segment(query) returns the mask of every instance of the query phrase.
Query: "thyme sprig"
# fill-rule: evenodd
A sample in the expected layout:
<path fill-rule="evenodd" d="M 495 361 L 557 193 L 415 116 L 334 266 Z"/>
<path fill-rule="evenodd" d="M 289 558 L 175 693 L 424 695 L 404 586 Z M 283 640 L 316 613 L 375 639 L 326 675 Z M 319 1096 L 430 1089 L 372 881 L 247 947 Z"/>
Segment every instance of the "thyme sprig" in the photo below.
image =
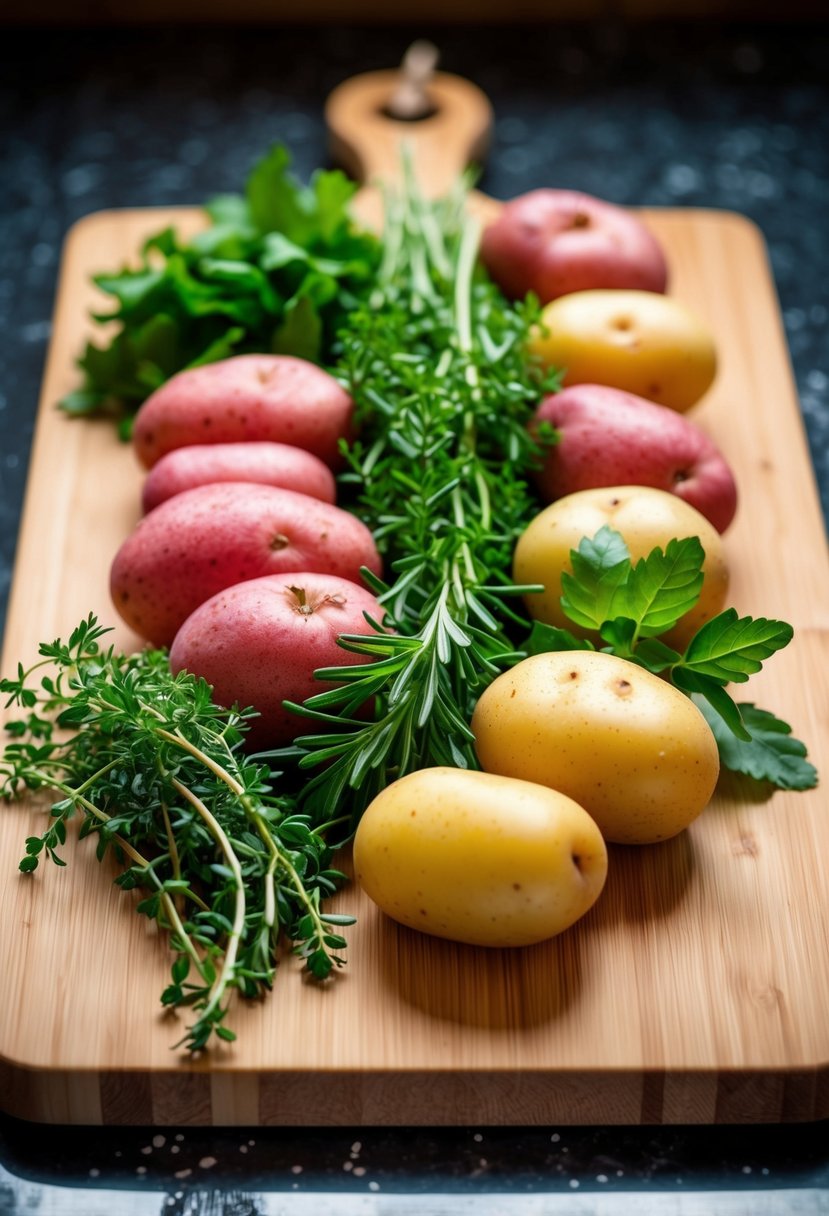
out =
<path fill-rule="evenodd" d="M 171 675 L 165 651 L 147 651 L 126 657 L 99 645 L 105 631 L 91 614 L 67 640 L 41 645 L 39 663 L 0 683 L 0 687 L 24 715 L 6 726 L 12 737 L 0 762 L 0 795 L 11 800 L 23 789 L 56 791 L 63 796 L 51 806 L 51 822 L 41 835 L 28 838 L 20 870 L 32 873 L 44 856 L 63 866 L 60 850 L 67 840 L 67 821 L 80 814 L 80 837 L 96 834 L 98 860 L 112 852 L 121 869 L 114 881 L 121 889 L 146 892 L 136 908 L 168 932 L 172 952 L 171 981 L 160 997 L 164 1006 L 190 1006 L 196 1016 L 178 1045 L 202 1050 L 214 1034 L 228 1042 L 236 1037 L 225 1021 L 233 990 L 253 998 L 271 987 L 283 933 L 314 977 L 323 979 L 344 962 L 345 940 L 335 929 L 354 921 L 349 916 L 321 912 L 320 900 L 333 893 L 343 876 L 330 866 L 331 848 L 290 798 L 274 793 L 275 774 L 240 750 L 251 711 L 232 712 L 213 705 L 208 684 L 186 673 Z"/>
<path fill-rule="evenodd" d="M 316 770 L 301 794 L 301 806 L 314 815 L 328 816 L 345 799 L 354 819 L 389 780 L 433 763 L 477 768 L 468 721 L 477 696 L 501 669 L 519 658 L 512 635 L 529 624 L 511 600 L 530 589 L 513 585 L 509 577 L 515 541 L 539 507 L 526 477 L 540 450 L 526 426 L 541 394 L 558 386 L 555 373 L 543 373 L 527 354 L 527 337 L 539 314 L 533 301 L 511 306 L 476 265 L 481 226 L 465 213 L 463 190 L 436 202 L 425 201 L 409 175 L 402 197 L 387 199 L 384 255 L 374 295 L 352 314 L 340 338 L 343 352 L 338 373 L 355 399 L 362 439 L 346 453 L 350 469 L 343 479 L 354 490 L 356 511 L 370 527 L 394 577 L 387 584 L 365 574 L 388 614 L 384 624 L 395 632 L 372 638 L 344 637 L 340 644 L 368 661 L 336 672 L 342 686 L 293 708 L 324 725 L 325 730 L 299 738 L 293 751 L 302 770 Z M 372 700 L 376 709 L 370 721 L 356 716 L 359 706 Z"/>

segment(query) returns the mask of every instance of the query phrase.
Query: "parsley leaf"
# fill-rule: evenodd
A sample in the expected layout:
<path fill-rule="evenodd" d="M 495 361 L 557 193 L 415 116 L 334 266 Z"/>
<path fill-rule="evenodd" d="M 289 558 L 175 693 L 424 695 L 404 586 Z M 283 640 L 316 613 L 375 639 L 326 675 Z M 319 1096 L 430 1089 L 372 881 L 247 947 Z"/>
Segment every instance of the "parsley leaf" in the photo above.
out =
<path fill-rule="evenodd" d="M 706 555 L 697 536 L 680 540 L 671 538 L 664 551 L 657 547 L 646 557 L 640 559 L 632 569 L 624 586 L 624 595 L 618 594 L 613 604 L 617 612 L 638 622 L 638 635 L 645 637 L 657 635 L 671 628 L 698 600 L 703 581 L 702 564 Z"/>
<path fill-rule="evenodd" d="M 634 565 L 621 535 L 605 524 L 592 538 L 584 538 L 570 554 L 572 573 L 563 572 L 561 606 L 568 617 L 580 626 L 601 631 L 610 622 L 618 622 L 619 617 L 631 622 L 633 627 L 616 625 L 605 639 L 627 657 L 640 637 L 652 637 L 672 627 L 698 600 L 703 580 L 704 551 L 698 538 L 671 539 L 663 552 L 658 546 Z"/>
<path fill-rule="evenodd" d="M 707 676 L 721 683 L 746 681 L 750 674 L 755 674 L 761 669 L 763 661 L 790 642 L 793 636 L 793 629 L 788 623 L 764 618 L 739 617 L 735 609 L 731 608 L 724 611 L 704 624 L 696 633 L 689 644 L 681 664 L 684 670 Z"/>
<path fill-rule="evenodd" d="M 379 260 L 379 243 L 373 235 L 355 230 L 346 208 L 356 188 L 340 171 L 315 173 L 309 186 L 302 186 L 289 174 L 290 155 L 278 145 L 251 171 L 244 195 L 222 195 L 205 206 L 211 225 L 186 243 L 169 227 L 145 241 L 139 265 L 95 276 L 96 285 L 114 300 L 114 311 L 95 314 L 96 321 L 115 323 L 115 332 L 104 346 L 89 343 L 77 362 L 84 375 L 83 384 L 64 398 L 60 406 L 73 415 L 134 413 L 146 397 L 178 371 L 246 352 L 291 353 L 323 364 L 335 361 L 337 336 L 348 314 L 370 292 Z"/>
<path fill-rule="evenodd" d="M 583 538 L 577 550 L 570 553 L 572 573 L 563 572 L 561 578 L 562 591 L 561 604 L 567 616 L 575 623 L 583 627 L 598 630 L 604 622 L 622 613 L 612 611 L 615 594 L 627 580 L 631 567 L 629 553 L 622 536 L 607 526 L 603 526 L 593 538 Z"/>
<path fill-rule="evenodd" d="M 816 768 L 806 759 L 807 751 L 805 745 L 791 734 L 791 727 L 772 713 L 759 708 L 752 703 L 742 703 L 737 707 L 750 736 L 748 740 L 737 739 L 730 731 L 719 714 L 695 695 L 693 699 L 706 718 L 717 741 L 723 766 L 727 769 L 745 774 L 759 780 L 769 781 L 779 788 L 797 790 L 815 788 L 818 780 Z"/>

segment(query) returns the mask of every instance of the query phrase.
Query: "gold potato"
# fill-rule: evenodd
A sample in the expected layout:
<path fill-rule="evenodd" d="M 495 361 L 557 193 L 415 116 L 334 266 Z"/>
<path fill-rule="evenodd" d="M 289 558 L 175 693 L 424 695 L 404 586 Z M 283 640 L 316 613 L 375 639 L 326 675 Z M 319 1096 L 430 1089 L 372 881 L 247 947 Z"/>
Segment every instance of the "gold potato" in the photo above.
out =
<path fill-rule="evenodd" d="M 710 387 L 715 377 L 717 362 L 713 337 L 698 318 L 672 297 L 640 290 L 590 290 L 564 295 L 547 306 L 542 313 L 543 332 L 537 332 L 530 347 L 547 365 L 565 369 L 564 384 L 601 384 L 621 389 L 682 412 L 694 405 Z"/>
<path fill-rule="evenodd" d="M 604 886 L 607 863 L 606 849 L 598 828 L 585 811 L 567 796 L 526 781 L 474 771 L 440 767 L 417 771 L 391 784 L 374 799 L 361 818 L 354 842 L 355 875 L 361 887 L 388 916 L 413 929 L 467 944 L 497 947 L 526 946 L 566 930 L 592 906 Z"/>
<path fill-rule="evenodd" d="M 601 652 L 573 651 L 548 653 L 530 657 L 495 679 L 478 701 L 472 720 L 478 758 L 487 772 L 546 785 L 574 799 L 592 816 L 606 840 L 626 844 L 644 844 L 664 840 L 678 834 L 702 812 L 712 795 L 720 771 L 717 743 L 704 717 L 690 699 L 667 682 L 628 661 Z"/>
<path fill-rule="evenodd" d="M 517 584 L 541 584 L 545 591 L 525 596 L 526 608 L 533 618 L 583 636 L 586 632 L 571 622 L 561 607 L 561 573 L 571 571 L 570 555 L 584 537 L 592 537 L 606 524 L 622 535 L 634 563 L 658 546 L 664 550 L 671 539 L 698 537 L 705 553 L 703 583 L 698 603 L 662 636 L 668 644 L 682 650 L 696 631 L 725 607 L 730 579 L 722 537 L 703 515 L 676 495 L 660 489 L 635 485 L 589 489 L 565 496 L 538 514 L 520 537 L 514 553 L 513 575 Z"/>

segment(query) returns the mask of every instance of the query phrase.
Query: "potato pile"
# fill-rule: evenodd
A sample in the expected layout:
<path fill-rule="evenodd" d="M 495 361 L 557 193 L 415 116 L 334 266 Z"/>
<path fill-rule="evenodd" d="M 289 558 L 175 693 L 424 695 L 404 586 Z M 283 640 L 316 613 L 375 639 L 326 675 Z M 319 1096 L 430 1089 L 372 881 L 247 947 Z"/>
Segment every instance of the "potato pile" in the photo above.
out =
<path fill-rule="evenodd" d="M 173 671 L 185 668 L 211 683 L 219 704 L 253 705 L 259 712 L 249 736 L 256 745 L 277 746 L 293 739 L 298 721 L 281 706 L 284 700 L 302 701 L 327 687 L 313 680 L 314 669 L 360 660 L 335 644 L 341 633 L 370 633 L 364 613 L 380 622 L 383 609 L 361 583 L 361 566 L 379 575 L 382 567 L 371 533 L 357 518 L 335 505 L 334 469 L 343 461 L 338 443 L 351 436 L 353 402 L 337 382 L 317 366 L 290 356 L 245 355 L 179 373 L 148 398 L 136 417 L 133 444 L 148 473 L 142 494 L 146 515 L 117 551 L 110 573 L 112 600 L 128 625 L 153 645 L 170 647 Z"/>

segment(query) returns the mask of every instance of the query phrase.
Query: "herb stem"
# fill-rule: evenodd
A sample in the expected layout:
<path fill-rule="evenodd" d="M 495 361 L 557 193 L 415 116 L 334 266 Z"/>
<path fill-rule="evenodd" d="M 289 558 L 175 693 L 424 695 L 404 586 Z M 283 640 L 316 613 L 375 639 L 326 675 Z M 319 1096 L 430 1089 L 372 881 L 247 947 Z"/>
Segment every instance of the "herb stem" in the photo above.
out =
<path fill-rule="evenodd" d="M 208 1023 L 214 1010 L 218 1008 L 234 973 L 240 940 L 244 925 L 246 903 L 243 876 L 238 858 L 223 828 L 200 798 L 174 776 L 170 781 L 177 790 L 194 808 L 202 818 L 211 834 L 217 842 L 223 853 L 233 877 L 235 888 L 235 906 L 234 917 L 218 975 L 212 987 L 207 1003 L 201 1011 L 200 1021 Z"/>
<path fill-rule="evenodd" d="M 172 732 L 162 728 L 157 731 L 160 737 L 190 753 L 226 784 L 237 797 L 242 797 L 245 788 L 223 767 L 204 751 L 188 741 L 180 731 Z"/>

